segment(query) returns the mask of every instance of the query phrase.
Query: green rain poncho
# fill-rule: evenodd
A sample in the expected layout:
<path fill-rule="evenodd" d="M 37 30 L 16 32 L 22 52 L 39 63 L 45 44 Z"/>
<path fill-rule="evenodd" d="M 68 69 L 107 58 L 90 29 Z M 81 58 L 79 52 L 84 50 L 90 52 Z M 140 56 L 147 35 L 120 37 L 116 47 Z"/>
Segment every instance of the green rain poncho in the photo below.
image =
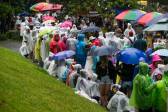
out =
<path fill-rule="evenodd" d="M 133 89 L 130 100 L 130 105 L 138 109 L 142 109 L 143 110 L 148 109 L 152 107 L 152 90 L 154 86 L 154 84 L 152 84 L 152 80 L 149 76 L 148 74 L 149 72 L 149 68 L 147 64 L 142 62 L 140 62 L 139 67 L 139 72 L 136 76 L 133 81 Z"/>
<path fill-rule="evenodd" d="M 154 89 L 152 98 L 153 102 L 153 106 L 157 111 L 162 112 L 166 112 L 166 108 L 168 108 L 166 106 L 167 102 L 168 98 L 167 100 L 168 95 L 167 90 L 168 92 L 167 87 L 168 89 L 168 71 L 166 72 L 165 72 L 162 80 L 157 82 L 156 88 Z"/>

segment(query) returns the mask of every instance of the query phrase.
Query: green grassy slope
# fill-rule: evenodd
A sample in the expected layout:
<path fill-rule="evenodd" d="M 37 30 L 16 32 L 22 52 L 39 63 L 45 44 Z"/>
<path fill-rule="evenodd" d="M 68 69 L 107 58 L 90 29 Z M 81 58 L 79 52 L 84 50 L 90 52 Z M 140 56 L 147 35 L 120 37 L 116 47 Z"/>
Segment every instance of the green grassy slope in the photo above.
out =
<path fill-rule="evenodd" d="M 40 68 L 33 64 L 28 60 L 13 52 L 9 50 L 4 48 L 0 48 L 0 112 L 102 112 L 106 111 L 103 108 L 96 104 L 90 102 L 86 99 L 78 96 L 74 94 L 74 92 L 71 88 L 67 87 L 61 82 L 60 82 L 52 77 L 51 77 L 44 71 Z"/>

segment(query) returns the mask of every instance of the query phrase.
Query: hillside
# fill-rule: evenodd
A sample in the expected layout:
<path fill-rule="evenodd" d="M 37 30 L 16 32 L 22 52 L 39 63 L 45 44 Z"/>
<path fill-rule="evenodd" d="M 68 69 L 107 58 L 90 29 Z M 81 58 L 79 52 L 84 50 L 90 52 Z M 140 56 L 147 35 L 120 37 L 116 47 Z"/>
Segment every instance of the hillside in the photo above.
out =
<path fill-rule="evenodd" d="M 96 104 L 90 102 L 86 99 L 78 96 L 74 94 L 74 92 L 71 88 L 67 87 L 61 82 L 50 76 L 44 71 L 40 68 L 18 54 L 7 49 L 3 48 L 0 47 L 0 112 L 102 112 L 106 111 L 103 108 Z"/>

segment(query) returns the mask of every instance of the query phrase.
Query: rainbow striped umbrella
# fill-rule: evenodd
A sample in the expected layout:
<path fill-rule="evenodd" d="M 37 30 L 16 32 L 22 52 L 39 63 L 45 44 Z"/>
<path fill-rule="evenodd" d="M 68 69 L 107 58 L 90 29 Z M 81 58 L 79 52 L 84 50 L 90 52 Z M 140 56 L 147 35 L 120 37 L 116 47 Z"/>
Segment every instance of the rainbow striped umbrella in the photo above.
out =
<path fill-rule="evenodd" d="M 115 17 L 115 19 L 120 20 L 125 20 L 132 21 L 136 21 L 137 20 L 145 14 L 146 14 L 146 12 L 141 10 L 134 9 L 132 10 L 126 10 L 122 12 L 118 15 Z"/>
<path fill-rule="evenodd" d="M 30 7 L 30 10 L 39 12 L 40 11 L 46 6 L 49 4 L 45 2 L 39 2 L 41 3 L 37 3 Z"/>
<path fill-rule="evenodd" d="M 149 26 L 149 24 L 152 20 L 161 15 L 163 14 L 156 12 L 151 12 L 149 13 L 148 13 L 141 17 L 137 22 L 137 23 L 142 25 L 145 26 Z"/>

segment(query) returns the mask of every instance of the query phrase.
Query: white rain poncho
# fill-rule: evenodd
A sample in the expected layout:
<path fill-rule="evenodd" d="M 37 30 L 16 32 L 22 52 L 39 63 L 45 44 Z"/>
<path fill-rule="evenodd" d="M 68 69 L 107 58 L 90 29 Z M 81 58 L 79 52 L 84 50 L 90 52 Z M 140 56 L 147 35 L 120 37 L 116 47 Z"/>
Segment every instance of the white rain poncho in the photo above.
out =
<path fill-rule="evenodd" d="M 99 38 L 101 42 L 103 45 L 105 45 L 105 39 L 103 35 L 103 32 L 99 32 L 98 40 Z"/>
<path fill-rule="evenodd" d="M 20 48 L 20 52 L 22 56 L 24 56 L 30 54 L 30 51 L 28 47 L 27 43 L 23 42 L 21 47 Z"/>
<path fill-rule="evenodd" d="M 111 98 L 107 106 L 107 107 L 110 111 L 111 112 L 121 112 L 126 111 L 129 103 L 129 100 L 127 96 L 123 93 L 119 91 L 117 91 L 115 95 Z"/>
<path fill-rule="evenodd" d="M 124 35 L 127 37 L 129 37 L 129 32 L 133 32 L 133 36 L 135 36 L 135 32 L 134 29 L 133 29 L 131 24 L 129 22 L 125 31 L 124 30 Z"/>
<path fill-rule="evenodd" d="M 77 81 L 76 88 L 76 90 L 80 91 L 84 91 L 89 97 L 97 96 L 100 97 L 99 89 L 99 85 L 95 82 L 91 80 L 88 80 L 82 77 L 79 77 Z"/>
<path fill-rule="evenodd" d="M 48 55 L 49 51 L 47 51 L 46 44 L 48 36 L 49 35 L 45 35 L 41 38 L 43 38 L 41 44 L 41 52 L 40 50 L 41 54 L 42 61 L 44 61 L 49 55 L 49 53 Z"/>
<path fill-rule="evenodd" d="M 23 36 L 23 34 L 25 30 L 26 23 L 25 22 L 21 22 L 20 27 L 20 36 Z"/>
<path fill-rule="evenodd" d="M 48 75 L 55 76 L 56 76 L 56 71 L 57 73 L 56 68 L 57 70 L 57 65 L 55 61 L 53 60 L 52 60 L 49 66 L 47 72 L 50 74 Z"/>
<path fill-rule="evenodd" d="M 73 38 L 68 38 L 66 42 L 66 45 L 69 51 L 70 50 L 76 51 L 76 49 L 77 39 Z"/>

